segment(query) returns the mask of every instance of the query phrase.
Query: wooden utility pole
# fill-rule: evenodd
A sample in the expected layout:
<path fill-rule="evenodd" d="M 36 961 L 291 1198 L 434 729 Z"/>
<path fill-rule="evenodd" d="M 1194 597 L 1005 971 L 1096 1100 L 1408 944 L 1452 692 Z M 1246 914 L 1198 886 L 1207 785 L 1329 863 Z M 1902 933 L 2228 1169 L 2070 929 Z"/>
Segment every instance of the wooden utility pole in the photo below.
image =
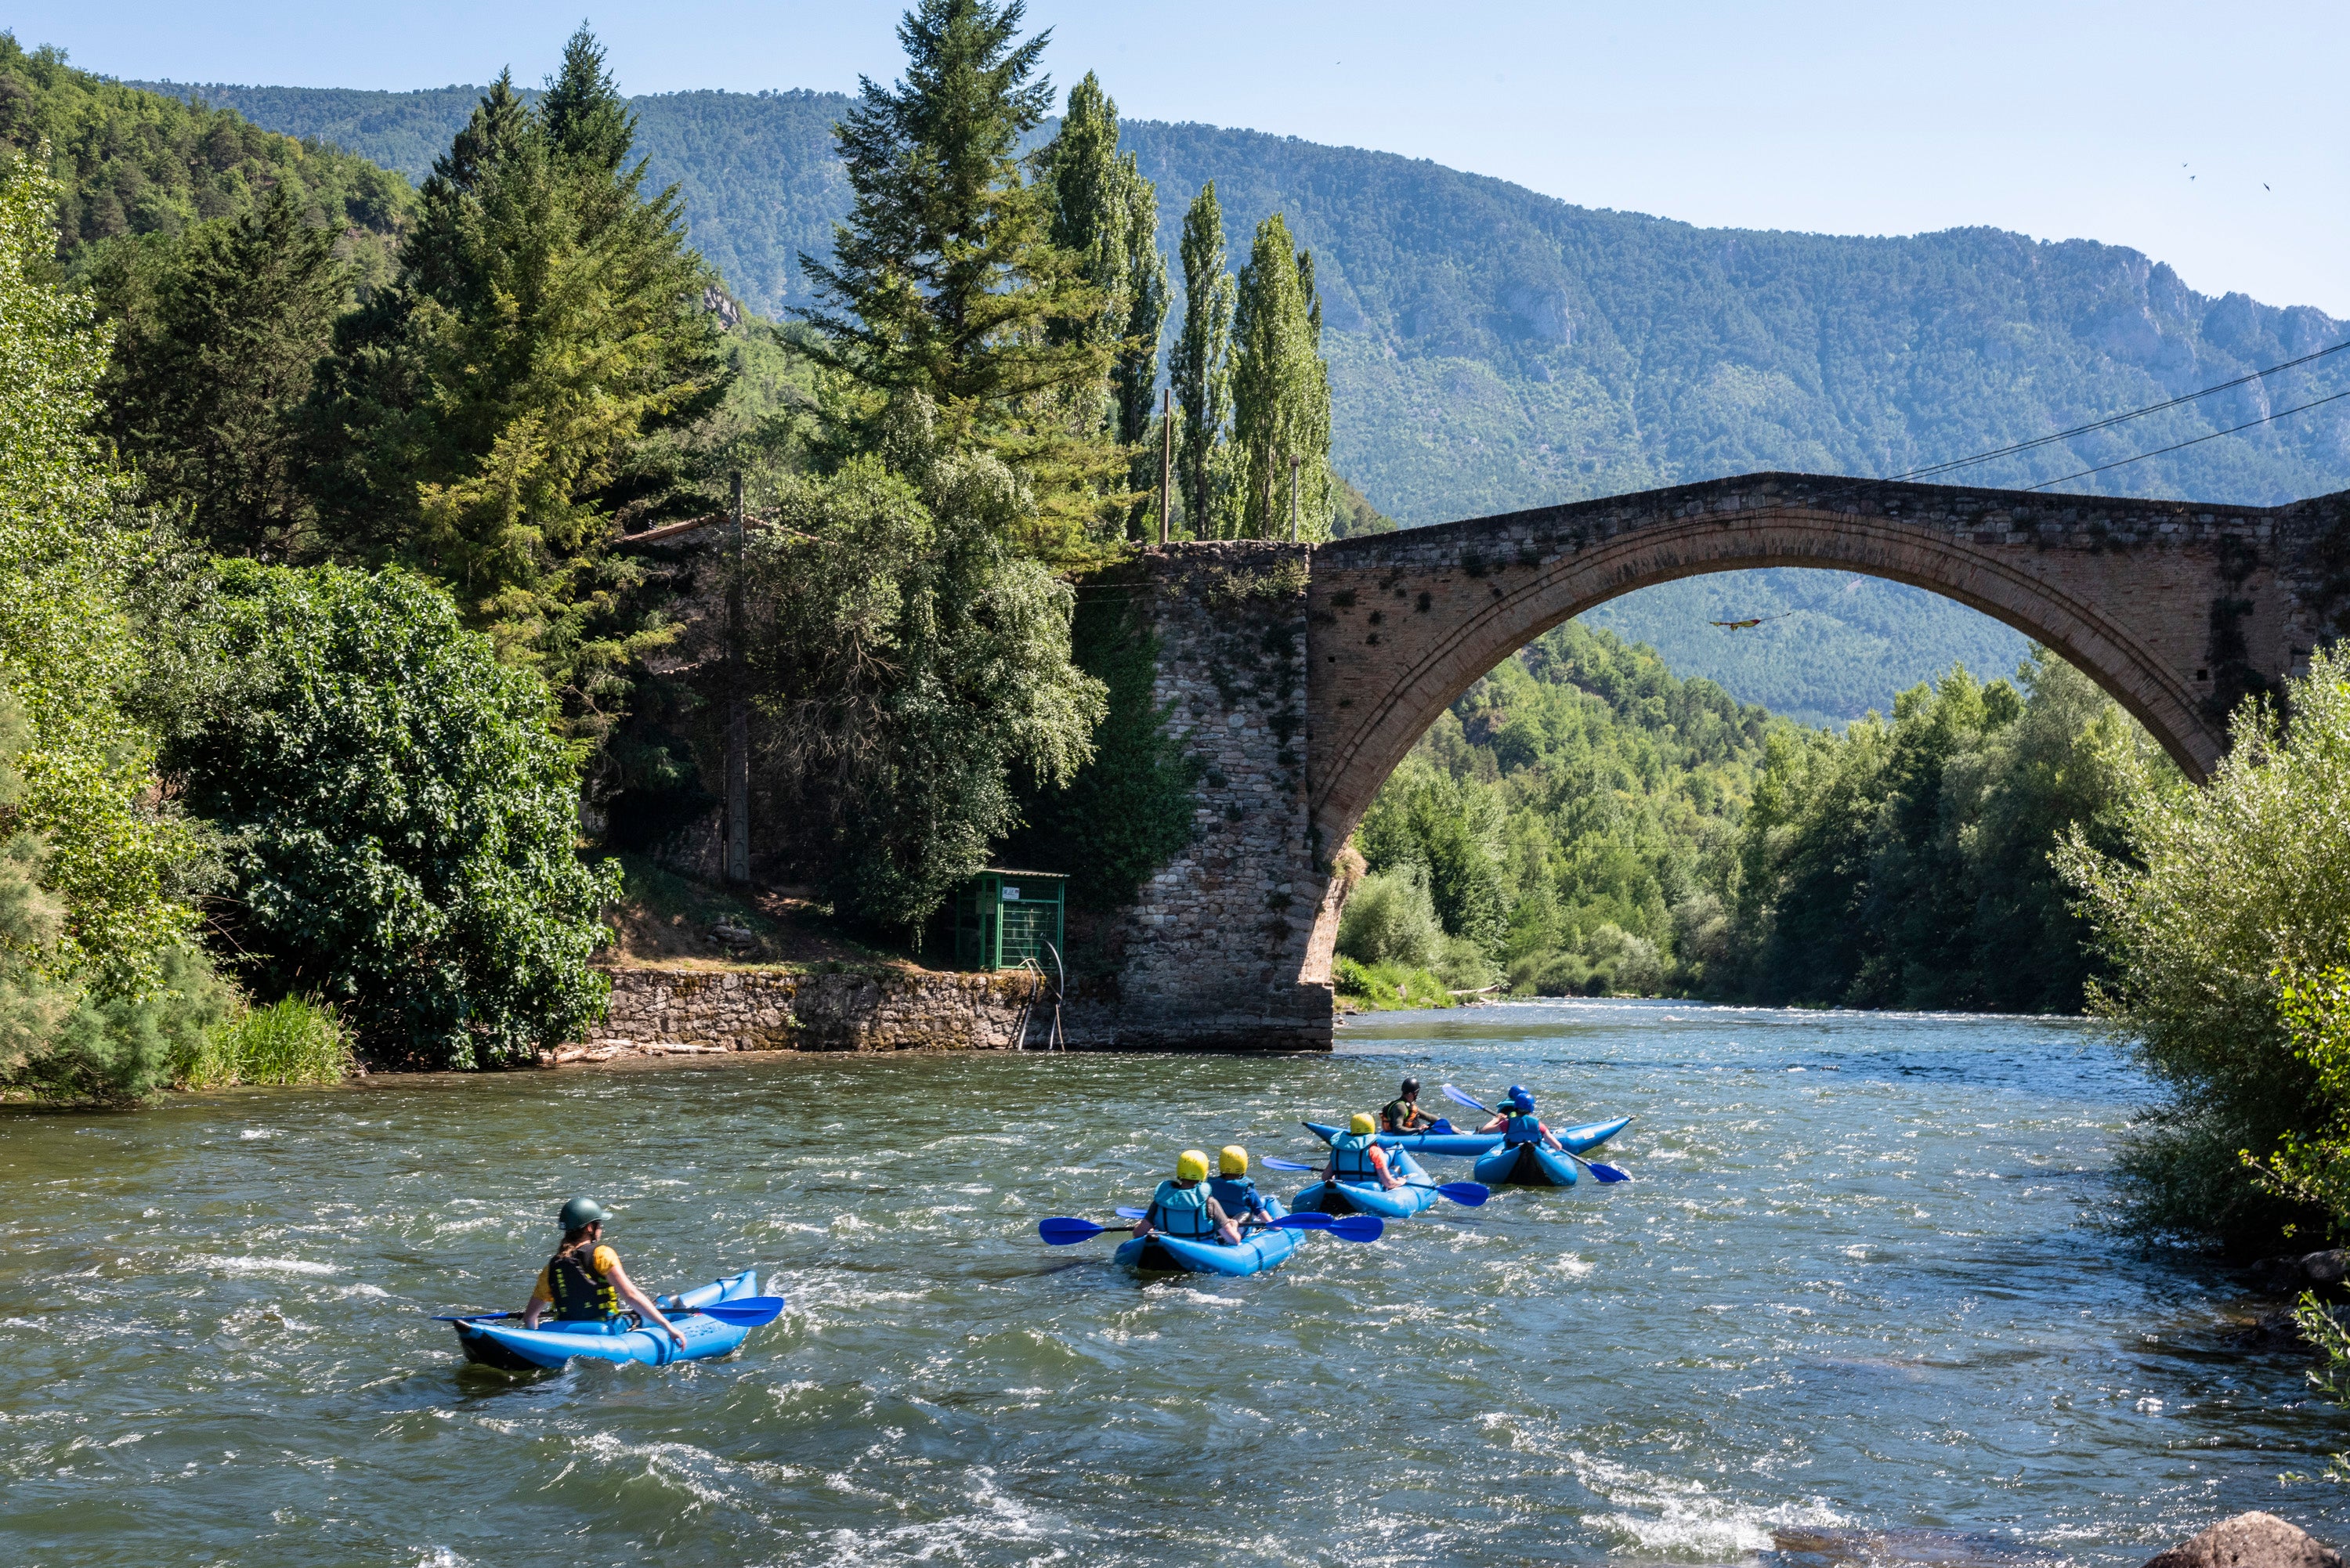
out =
<path fill-rule="evenodd" d="M 732 527 L 733 566 L 728 604 L 729 642 L 729 687 L 724 766 L 725 857 L 724 879 L 731 884 L 746 885 L 750 879 L 747 678 L 743 649 L 744 544 L 744 483 L 739 471 L 732 475 Z"/>
<path fill-rule="evenodd" d="M 1292 454 L 1289 460 L 1291 484 L 1291 495 L 1290 542 L 1296 543 L 1300 537 L 1299 489 L 1299 458 Z"/>
<path fill-rule="evenodd" d="M 1171 387 L 1162 392 L 1162 427 L 1161 497 L 1159 543 L 1163 545 L 1171 543 L 1171 513 L 1172 509 L 1171 475 L 1173 436 Z"/>

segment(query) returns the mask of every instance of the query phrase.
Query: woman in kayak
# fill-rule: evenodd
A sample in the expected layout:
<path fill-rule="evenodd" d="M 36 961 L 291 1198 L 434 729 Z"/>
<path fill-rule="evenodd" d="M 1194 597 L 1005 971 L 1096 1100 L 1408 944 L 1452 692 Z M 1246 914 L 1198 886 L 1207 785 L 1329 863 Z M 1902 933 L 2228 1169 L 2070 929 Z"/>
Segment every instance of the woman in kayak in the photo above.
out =
<path fill-rule="evenodd" d="M 542 1314 L 550 1311 L 555 1322 L 619 1322 L 623 1302 L 643 1319 L 660 1326 L 681 1350 L 684 1342 L 656 1303 L 629 1279 L 614 1249 L 601 1243 L 602 1224 L 610 1213 L 594 1199 L 582 1197 L 568 1199 L 560 1212 L 564 1241 L 538 1277 L 523 1314 L 525 1328 L 535 1330 Z"/>
<path fill-rule="evenodd" d="M 1535 1101 L 1523 1085 L 1513 1085 L 1504 1099 L 1503 1108 L 1493 1116 L 1492 1119 L 1476 1129 L 1479 1133 L 1503 1132 L 1503 1147 L 1533 1143 L 1544 1144 L 1561 1153 L 1567 1152 L 1547 1127 L 1534 1116 Z"/>
<path fill-rule="evenodd" d="M 1222 1212 L 1232 1217 L 1241 1226 L 1270 1224 L 1272 1216 L 1248 1172 L 1250 1159 L 1243 1147 L 1227 1145 L 1220 1151 L 1218 1174 L 1208 1180 L 1209 1196 Z"/>
<path fill-rule="evenodd" d="M 1242 1240 L 1236 1220 L 1220 1205 L 1208 1188 L 1209 1164 L 1205 1152 L 1192 1148 L 1179 1155 L 1175 1179 L 1160 1182 L 1144 1216 L 1134 1222 L 1131 1234 L 1143 1239 L 1157 1231 L 1173 1238 L 1202 1241 L 1217 1240 L 1236 1246 Z"/>
<path fill-rule="evenodd" d="M 1383 1106 L 1379 1117 L 1381 1132 L 1399 1135 L 1428 1131 L 1437 1127 L 1438 1118 L 1430 1117 L 1416 1102 L 1421 1086 L 1417 1077 L 1407 1077 L 1400 1085 L 1399 1097 Z"/>
<path fill-rule="evenodd" d="M 1363 1182 L 1376 1180 L 1384 1190 L 1392 1190 L 1405 1184 L 1390 1171 L 1385 1151 L 1378 1146 L 1376 1124 L 1368 1114 L 1357 1113 L 1351 1117 L 1348 1132 L 1334 1137 L 1330 1144 L 1331 1158 L 1321 1173 L 1326 1180 Z"/>

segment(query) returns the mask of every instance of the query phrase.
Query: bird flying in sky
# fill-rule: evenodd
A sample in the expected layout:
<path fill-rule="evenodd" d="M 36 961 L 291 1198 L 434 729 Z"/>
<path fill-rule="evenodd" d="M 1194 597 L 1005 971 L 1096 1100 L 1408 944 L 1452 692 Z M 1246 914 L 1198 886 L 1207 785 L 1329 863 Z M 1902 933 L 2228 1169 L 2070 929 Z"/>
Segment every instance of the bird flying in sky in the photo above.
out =
<path fill-rule="evenodd" d="M 1728 629 L 1747 629 L 1781 618 L 1785 618 L 1796 612 L 1783 612 L 1779 615 L 1734 620 L 1710 620 L 1709 625 Z"/>

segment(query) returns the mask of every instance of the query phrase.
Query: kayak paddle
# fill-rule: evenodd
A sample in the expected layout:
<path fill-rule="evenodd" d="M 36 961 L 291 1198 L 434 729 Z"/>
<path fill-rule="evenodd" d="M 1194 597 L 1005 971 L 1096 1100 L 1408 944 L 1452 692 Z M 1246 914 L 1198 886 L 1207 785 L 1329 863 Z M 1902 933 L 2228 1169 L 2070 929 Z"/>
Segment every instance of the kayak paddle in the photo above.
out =
<path fill-rule="evenodd" d="M 1443 1197 L 1463 1206 L 1474 1207 L 1482 1204 L 1490 1195 L 1490 1189 L 1476 1182 L 1450 1182 L 1436 1185 L 1435 1189 Z M 1263 1157 L 1259 1162 L 1271 1168 L 1291 1171 L 1318 1173 L 1321 1168 L 1275 1157 Z M 1407 1180 L 1400 1185 L 1421 1185 Z"/>
<path fill-rule="evenodd" d="M 778 1296 L 759 1296 L 714 1303 L 700 1307 L 679 1307 L 667 1310 L 682 1314 L 698 1313 L 725 1324 L 747 1327 L 761 1326 L 772 1322 L 785 1309 L 785 1300 Z"/>
<path fill-rule="evenodd" d="M 1384 1223 L 1376 1216 L 1360 1215 L 1336 1217 L 1316 1213 L 1289 1214 L 1271 1222 L 1274 1228 L 1298 1231 L 1327 1231 L 1344 1241 L 1366 1242 L 1379 1240 Z M 1054 1217 L 1039 1221 L 1039 1235 L 1050 1245 L 1066 1245 L 1088 1240 L 1112 1230 L 1124 1231 L 1125 1227 L 1106 1227 L 1077 1217 Z"/>
<path fill-rule="evenodd" d="M 1056 1217 L 1042 1220 L 1037 1227 L 1040 1236 L 1049 1245 L 1067 1245 L 1089 1240 L 1113 1229 L 1123 1231 L 1126 1227 L 1109 1227 L 1079 1218 Z"/>
<path fill-rule="evenodd" d="M 1563 1147 L 1557 1150 L 1587 1170 L 1602 1184 L 1627 1182 L 1633 1179 L 1628 1174 L 1613 1166 L 1587 1160 Z M 1440 1085 L 1442 1094 L 1458 1104 L 1493 1115 L 1487 1107 L 1450 1084 Z"/>

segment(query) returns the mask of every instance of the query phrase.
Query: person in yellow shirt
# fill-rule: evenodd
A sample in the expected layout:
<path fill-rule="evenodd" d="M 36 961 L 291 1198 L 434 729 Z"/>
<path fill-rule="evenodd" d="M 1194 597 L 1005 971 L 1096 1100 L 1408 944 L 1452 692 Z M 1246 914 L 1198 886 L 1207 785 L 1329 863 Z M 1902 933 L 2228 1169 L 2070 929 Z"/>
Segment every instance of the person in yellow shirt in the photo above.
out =
<path fill-rule="evenodd" d="M 614 1249 L 601 1242 L 603 1223 L 610 1213 L 593 1199 L 577 1196 L 567 1201 L 560 1213 L 564 1241 L 539 1274 L 523 1314 L 525 1329 L 536 1329 L 543 1314 L 561 1322 L 601 1322 L 626 1330 L 622 1303 L 668 1334 L 681 1350 L 684 1342 L 656 1303 L 629 1280 Z"/>

